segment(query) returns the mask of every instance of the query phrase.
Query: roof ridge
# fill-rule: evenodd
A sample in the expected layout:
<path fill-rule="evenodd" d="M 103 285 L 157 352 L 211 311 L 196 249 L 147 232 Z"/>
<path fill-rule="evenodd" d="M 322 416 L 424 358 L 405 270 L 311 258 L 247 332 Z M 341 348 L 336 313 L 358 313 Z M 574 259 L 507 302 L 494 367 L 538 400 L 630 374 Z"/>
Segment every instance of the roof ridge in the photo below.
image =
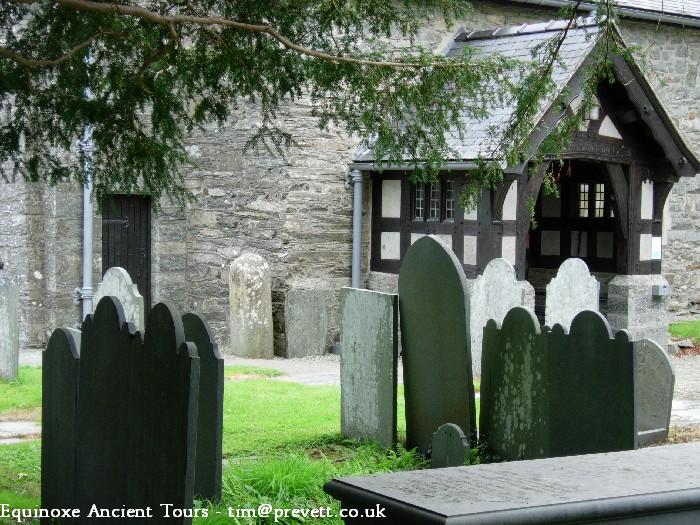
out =
<path fill-rule="evenodd" d="M 491 29 L 474 31 L 462 30 L 454 39 L 455 42 L 464 42 L 472 40 L 481 40 L 528 34 L 533 34 L 558 31 L 564 30 L 569 25 L 569 20 L 549 20 L 551 21 L 509 26 L 504 26 Z M 578 29 L 586 27 L 596 26 L 598 23 L 595 17 L 578 17 L 574 21 L 570 29 Z"/>

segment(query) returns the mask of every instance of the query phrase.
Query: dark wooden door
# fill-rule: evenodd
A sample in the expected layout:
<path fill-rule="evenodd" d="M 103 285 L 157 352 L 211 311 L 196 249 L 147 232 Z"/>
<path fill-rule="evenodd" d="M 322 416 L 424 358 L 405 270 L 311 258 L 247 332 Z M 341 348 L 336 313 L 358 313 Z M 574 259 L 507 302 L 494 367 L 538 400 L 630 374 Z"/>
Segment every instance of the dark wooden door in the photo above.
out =
<path fill-rule="evenodd" d="M 151 204 L 149 197 L 134 195 L 112 195 L 104 200 L 102 214 L 102 271 L 103 275 L 109 267 L 119 266 L 127 270 L 143 297 L 146 310 L 150 310 L 151 302 Z"/>

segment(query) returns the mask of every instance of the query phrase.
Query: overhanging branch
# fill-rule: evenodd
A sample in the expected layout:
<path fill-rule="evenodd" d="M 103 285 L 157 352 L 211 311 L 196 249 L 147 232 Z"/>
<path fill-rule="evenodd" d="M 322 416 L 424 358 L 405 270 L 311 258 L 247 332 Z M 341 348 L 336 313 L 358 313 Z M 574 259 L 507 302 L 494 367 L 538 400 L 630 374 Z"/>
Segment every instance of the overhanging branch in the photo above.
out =
<path fill-rule="evenodd" d="M 299 45 L 283 35 L 270 25 L 246 23 L 231 19 L 213 16 L 177 15 L 163 15 L 144 7 L 114 3 L 98 2 L 90 0 L 53 0 L 56 5 L 78 11 L 120 15 L 136 17 L 166 27 L 172 32 L 174 27 L 178 25 L 218 26 L 232 28 L 251 33 L 266 34 L 279 42 L 286 48 L 303 55 L 331 62 L 383 67 L 423 69 L 427 67 L 442 68 L 462 67 L 474 65 L 463 62 L 442 62 L 427 64 L 416 62 L 379 61 L 349 56 L 334 55 Z M 8 0 L 15 3 L 28 4 L 38 4 L 41 0 Z"/>
<path fill-rule="evenodd" d="M 124 32 L 106 31 L 97 33 L 86 40 L 74 46 L 64 54 L 54 59 L 36 59 L 27 57 L 16 51 L 9 48 L 0 46 L 0 57 L 8 58 L 21 65 L 31 68 L 52 67 L 67 61 L 74 55 L 100 38 L 104 36 L 124 36 Z"/>

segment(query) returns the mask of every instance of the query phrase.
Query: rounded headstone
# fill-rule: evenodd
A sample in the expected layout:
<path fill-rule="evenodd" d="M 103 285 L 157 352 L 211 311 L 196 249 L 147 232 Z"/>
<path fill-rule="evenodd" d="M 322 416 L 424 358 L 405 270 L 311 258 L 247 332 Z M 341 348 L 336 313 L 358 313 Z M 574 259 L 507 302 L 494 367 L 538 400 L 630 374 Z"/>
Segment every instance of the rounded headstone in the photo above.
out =
<path fill-rule="evenodd" d="M 469 455 L 470 449 L 469 440 L 458 426 L 452 423 L 448 423 L 443 425 L 433 434 L 431 458 L 431 468 L 440 468 L 460 466 L 464 465 Z"/>
<path fill-rule="evenodd" d="M 105 272 L 102 282 L 98 284 L 93 299 L 93 312 L 96 312 L 97 306 L 103 297 L 109 296 L 116 297 L 119 301 L 123 309 L 126 321 L 133 324 L 136 330 L 143 333 L 145 330 L 145 319 L 144 300 L 143 296 L 139 293 L 137 285 L 132 280 L 127 270 L 121 267 L 111 267 Z"/>
<path fill-rule="evenodd" d="M 429 450 L 434 430 L 445 423 L 456 423 L 466 435 L 475 433 L 475 407 L 472 377 L 468 320 L 468 296 L 466 279 L 461 265 L 450 248 L 434 238 L 424 237 L 414 243 L 406 253 L 399 273 L 399 304 L 402 341 L 407 448 L 417 447 L 423 454 Z"/>
<path fill-rule="evenodd" d="M 248 253 L 238 258 L 231 264 L 229 279 L 230 319 L 231 334 L 229 351 L 233 355 L 250 358 L 272 358 L 274 354 L 271 285 L 271 272 L 268 263 L 259 255 Z"/>
<path fill-rule="evenodd" d="M 545 324 L 551 327 L 559 323 L 567 332 L 570 328 L 571 322 L 578 313 L 585 310 L 599 311 L 599 299 L 600 283 L 590 274 L 588 266 L 583 260 L 576 258 L 569 258 L 564 261 L 559 268 L 556 277 L 550 281 L 546 288 Z"/>
<path fill-rule="evenodd" d="M 471 351 L 473 358 L 473 367 L 475 375 L 480 376 L 482 372 L 481 367 L 483 330 L 489 320 L 493 318 L 498 324 L 502 323 L 507 313 L 514 307 L 523 307 L 534 311 L 534 290 L 531 284 L 526 281 L 518 281 L 512 263 L 502 258 L 495 258 L 488 263 L 482 275 L 477 278 L 473 285 L 471 296 L 471 314 L 470 319 Z"/>

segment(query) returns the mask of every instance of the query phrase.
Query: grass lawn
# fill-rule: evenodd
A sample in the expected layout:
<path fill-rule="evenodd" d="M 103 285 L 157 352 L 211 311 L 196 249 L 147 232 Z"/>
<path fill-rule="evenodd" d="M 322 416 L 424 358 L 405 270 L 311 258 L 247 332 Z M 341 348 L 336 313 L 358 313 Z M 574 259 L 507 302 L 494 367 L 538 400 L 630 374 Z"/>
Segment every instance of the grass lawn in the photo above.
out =
<path fill-rule="evenodd" d="M 700 344 L 700 320 L 695 320 L 693 321 L 687 321 L 674 323 L 669 326 L 669 332 L 674 337 L 688 339 L 692 339 L 696 344 Z"/>
<path fill-rule="evenodd" d="M 340 436 L 340 388 L 333 386 L 310 386 L 271 379 L 282 374 L 274 369 L 235 366 L 225 368 L 223 453 L 228 463 L 224 471 L 224 496 L 220 507 L 202 507 L 213 512 L 227 507 L 254 508 L 266 502 L 277 508 L 304 508 L 331 507 L 338 510 L 337 503 L 323 492 L 322 485 L 332 477 L 419 468 L 424 466 L 422 458 L 399 447 L 395 450 L 386 450 L 371 444 L 360 444 Z M 40 487 L 40 441 L 0 446 L 0 503 L 9 503 L 13 508 L 39 505 Z M 41 393 L 41 369 L 21 367 L 17 383 L 0 382 L 0 420 L 20 416 L 35 418 L 40 417 Z M 198 519 L 194 523 L 260 523 L 253 520 L 229 518 L 225 513 Z M 405 437 L 403 388 L 400 384 L 398 395 L 398 427 L 400 440 Z M 314 522 L 341 524 L 339 518 Z M 290 519 L 278 523 L 299 523 Z"/>

